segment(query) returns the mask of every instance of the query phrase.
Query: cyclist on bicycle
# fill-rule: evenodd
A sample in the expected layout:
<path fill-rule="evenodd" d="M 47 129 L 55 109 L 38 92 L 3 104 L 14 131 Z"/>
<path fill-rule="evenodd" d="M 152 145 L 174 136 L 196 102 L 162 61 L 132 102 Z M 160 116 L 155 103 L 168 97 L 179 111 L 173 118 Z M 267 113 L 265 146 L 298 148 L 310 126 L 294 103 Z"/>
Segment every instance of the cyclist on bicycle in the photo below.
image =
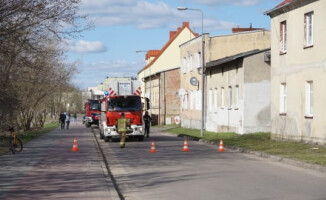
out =
<path fill-rule="evenodd" d="M 23 147 L 22 141 L 18 138 L 16 133 L 13 127 L 12 127 L 7 131 L 10 131 L 10 138 L 9 145 L 9 149 L 14 155 L 17 151 L 18 152 L 22 151 Z"/>

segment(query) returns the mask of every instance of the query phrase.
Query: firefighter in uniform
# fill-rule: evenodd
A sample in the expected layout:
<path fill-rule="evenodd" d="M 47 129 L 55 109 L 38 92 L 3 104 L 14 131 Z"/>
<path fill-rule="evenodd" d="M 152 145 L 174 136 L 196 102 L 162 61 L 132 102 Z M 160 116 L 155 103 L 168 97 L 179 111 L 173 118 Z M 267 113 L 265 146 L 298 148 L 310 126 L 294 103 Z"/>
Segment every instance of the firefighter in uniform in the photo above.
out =
<path fill-rule="evenodd" d="M 143 119 L 145 123 L 145 135 L 148 139 L 150 131 L 150 126 L 152 118 L 150 116 L 148 112 L 149 111 L 146 111 L 144 117 L 143 115 Z"/>
<path fill-rule="evenodd" d="M 124 113 L 121 113 L 121 117 L 117 120 L 116 125 L 117 130 L 120 136 L 120 148 L 124 148 L 125 146 L 125 139 L 126 137 L 127 127 L 131 126 L 130 125 L 129 120 L 128 120 L 124 117 Z"/>

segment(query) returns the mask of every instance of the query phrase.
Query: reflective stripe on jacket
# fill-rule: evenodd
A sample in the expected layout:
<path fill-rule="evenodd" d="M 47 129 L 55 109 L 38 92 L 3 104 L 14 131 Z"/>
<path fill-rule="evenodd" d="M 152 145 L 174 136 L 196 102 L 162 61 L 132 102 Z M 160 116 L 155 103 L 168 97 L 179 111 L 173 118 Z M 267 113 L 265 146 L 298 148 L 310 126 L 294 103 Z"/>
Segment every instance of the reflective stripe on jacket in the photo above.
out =
<path fill-rule="evenodd" d="M 127 131 L 127 127 L 128 123 L 127 119 L 123 118 L 120 118 L 119 120 L 118 118 L 117 127 L 118 125 L 117 129 L 118 127 L 118 132 L 122 132 L 125 131 L 126 132 Z"/>

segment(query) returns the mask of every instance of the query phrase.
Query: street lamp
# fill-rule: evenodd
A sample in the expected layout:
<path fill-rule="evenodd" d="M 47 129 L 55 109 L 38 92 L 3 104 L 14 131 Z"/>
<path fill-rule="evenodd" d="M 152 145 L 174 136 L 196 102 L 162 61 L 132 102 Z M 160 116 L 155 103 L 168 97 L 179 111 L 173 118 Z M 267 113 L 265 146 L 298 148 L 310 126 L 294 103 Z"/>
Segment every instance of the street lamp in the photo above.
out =
<path fill-rule="evenodd" d="M 136 50 L 136 53 L 147 52 L 149 51 L 141 50 Z"/>
<path fill-rule="evenodd" d="M 200 130 L 201 137 L 203 136 L 204 122 L 204 81 L 205 75 L 204 77 L 205 60 L 204 56 L 205 54 L 204 52 L 205 44 L 203 32 L 203 11 L 200 9 L 191 8 L 183 7 L 178 7 L 176 8 L 180 11 L 190 10 L 197 11 L 201 12 L 201 29 L 202 47 L 202 65 L 201 82 L 202 82 L 201 86 L 202 90 L 202 94 L 201 99 L 202 99 L 201 112 L 201 132 Z"/>

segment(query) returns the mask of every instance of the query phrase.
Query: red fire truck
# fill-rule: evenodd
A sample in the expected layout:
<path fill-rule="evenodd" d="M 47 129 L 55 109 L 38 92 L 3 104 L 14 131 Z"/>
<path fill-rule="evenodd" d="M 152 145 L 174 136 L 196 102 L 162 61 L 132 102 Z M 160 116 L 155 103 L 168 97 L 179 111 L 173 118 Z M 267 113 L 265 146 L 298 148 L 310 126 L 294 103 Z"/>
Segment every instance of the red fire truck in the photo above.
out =
<path fill-rule="evenodd" d="M 105 92 L 105 97 L 101 101 L 101 115 L 99 129 L 100 127 L 100 137 L 107 142 L 115 138 L 120 138 L 115 126 L 116 122 L 120 117 L 122 112 L 125 114 L 125 118 L 130 121 L 131 127 L 127 133 L 127 138 L 136 138 L 140 141 L 144 141 L 144 124 L 142 119 L 143 113 L 143 108 L 142 99 L 140 95 L 141 93 L 140 83 L 136 80 L 129 80 L 127 81 L 113 81 L 109 84 L 109 88 L 107 92 Z M 145 103 L 146 101 L 145 107 L 149 110 L 149 102 L 146 97 Z"/>
<path fill-rule="evenodd" d="M 88 100 L 85 104 L 85 115 L 84 122 L 86 127 L 90 127 L 92 124 L 99 125 L 99 121 L 101 112 L 101 107 L 100 100 L 98 100 L 88 99 Z"/>

